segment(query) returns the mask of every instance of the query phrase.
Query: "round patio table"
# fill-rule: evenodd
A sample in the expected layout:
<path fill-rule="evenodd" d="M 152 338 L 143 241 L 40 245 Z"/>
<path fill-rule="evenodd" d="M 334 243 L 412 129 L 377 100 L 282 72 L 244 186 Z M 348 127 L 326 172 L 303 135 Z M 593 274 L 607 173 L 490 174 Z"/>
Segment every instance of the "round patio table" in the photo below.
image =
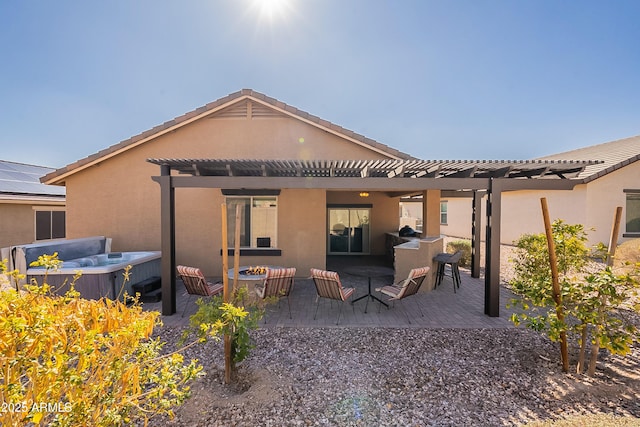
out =
<path fill-rule="evenodd" d="M 388 307 L 388 304 L 372 294 L 371 287 L 371 277 L 378 277 L 393 276 L 395 273 L 391 267 L 363 265 L 361 266 L 353 266 L 345 268 L 345 272 L 350 275 L 368 278 L 368 293 L 356 299 L 352 300 L 352 304 L 360 300 L 368 297 L 375 300 Z M 365 313 L 367 313 L 368 305 L 368 298 L 365 308 Z"/>

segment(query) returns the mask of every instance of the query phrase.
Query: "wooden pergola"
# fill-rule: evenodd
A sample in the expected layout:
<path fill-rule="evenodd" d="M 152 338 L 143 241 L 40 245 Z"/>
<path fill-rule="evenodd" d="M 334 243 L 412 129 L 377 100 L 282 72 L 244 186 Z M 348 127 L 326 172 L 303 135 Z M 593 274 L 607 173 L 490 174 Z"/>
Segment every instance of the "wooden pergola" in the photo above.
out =
<path fill-rule="evenodd" d="M 506 191 L 523 190 L 570 190 L 583 181 L 576 176 L 587 166 L 601 162 L 593 161 L 471 161 L 462 160 L 442 161 L 412 160 L 271 160 L 231 159 L 169 159 L 155 158 L 146 161 L 160 166 L 160 175 L 151 177 L 161 186 L 162 315 L 172 315 L 176 311 L 175 191 L 180 188 L 208 188 L 257 190 L 302 189 L 307 188 L 331 190 L 379 191 L 395 197 L 421 193 L 426 195 L 429 190 L 440 190 L 443 197 L 469 197 L 473 198 L 472 229 L 472 276 L 479 277 L 479 256 L 478 245 L 480 241 L 481 219 L 479 215 L 482 197 L 487 196 L 486 218 L 485 295 L 485 315 L 498 318 L 500 303 L 500 244 L 501 194 Z"/>

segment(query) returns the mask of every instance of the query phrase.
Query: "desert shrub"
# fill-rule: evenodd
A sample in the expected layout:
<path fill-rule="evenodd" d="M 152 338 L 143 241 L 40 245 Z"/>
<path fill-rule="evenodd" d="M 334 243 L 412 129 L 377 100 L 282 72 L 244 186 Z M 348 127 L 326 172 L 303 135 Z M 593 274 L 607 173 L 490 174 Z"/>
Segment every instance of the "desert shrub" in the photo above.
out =
<path fill-rule="evenodd" d="M 183 340 L 187 339 L 191 334 L 196 334 L 200 341 L 204 342 L 209 338 L 219 340 L 222 335 L 230 337 L 231 376 L 232 381 L 236 375 L 236 364 L 242 362 L 249 354 L 253 346 L 250 336 L 250 330 L 257 328 L 259 321 L 264 314 L 264 310 L 254 304 L 245 309 L 246 288 L 242 287 L 233 292 L 231 300 L 226 304 L 221 296 L 216 296 L 205 300 L 201 298 L 197 301 L 198 309 L 196 313 L 190 317 L 190 326 L 183 335 Z"/>
<path fill-rule="evenodd" d="M 638 279 L 640 272 L 640 263 L 630 264 L 623 270 L 610 267 L 603 263 L 586 269 L 587 263 L 593 259 L 606 259 L 607 248 L 599 247 L 591 251 L 586 245 L 587 233 L 581 224 L 572 225 L 556 219 L 551 226 L 557 261 L 559 295 L 554 295 L 546 234 L 534 234 L 524 235 L 516 242 L 517 252 L 514 260 L 515 278 L 510 282 L 513 291 L 522 298 L 512 300 L 512 304 L 523 309 L 522 313 L 513 314 L 512 320 L 516 325 L 523 324 L 532 329 L 546 333 L 552 341 L 561 341 L 568 332 L 577 339 L 580 351 L 578 361 L 577 372 L 581 373 L 585 366 L 586 349 L 591 343 L 591 357 L 589 365 L 589 374 L 594 375 L 599 349 L 605 349 L 614 354 L 625 355 L 629 353 L 634 342 L 640 341 L 640 331 L 627 314 L 634 311 L 640 313 L 640 304 L 637 304 L 640 287 Z"/>
<path fill-rule="evenodd" d="M 447 244 L 446 251 L 449 253 L 454 253 L 458 251 L 458 250 L 462 251 L 462 256 L 460 260 L 459 265 L 465 267 L 469 267 L 471 263 L 471 242 L 464 240 L 458 240 L 456 241 L 448 242 Z"/>
<path fill-rule="evenodd" d="M 194 360 L 186 364 L 181 353 L 161 355 L 162 341 L 151 337 L 154 327 L 159 325 L 159 312 L 143 311 L 136 300 L 131 304 L 107 299 L 91 300 L 80 298 L 72 283 L 69 291 L 63 296 L 50 294 L 45 275 L 44 283 L 27 285 L 21 293 L 13 289 L 0 292 L 0 425 L 7 426 L 45 425 L 52 426 L 106 426 L 129 425 L 138 420 L 146 422 L 156 414 L 173 415 L 172 408 L 182 403 L 189 395 L 188 382 L 199 374 L 201 369 Z M 48 270 L 58 264 L 56 256 L 43 256 L 38 262 Z M 5 263 L 1 262 L 2 272 L 6 273 Z M 15 271 L 8 274 L 15 276 L 19 273 Z M 125 281 L 128 276 L 128 268 L 125 272 Z"/>

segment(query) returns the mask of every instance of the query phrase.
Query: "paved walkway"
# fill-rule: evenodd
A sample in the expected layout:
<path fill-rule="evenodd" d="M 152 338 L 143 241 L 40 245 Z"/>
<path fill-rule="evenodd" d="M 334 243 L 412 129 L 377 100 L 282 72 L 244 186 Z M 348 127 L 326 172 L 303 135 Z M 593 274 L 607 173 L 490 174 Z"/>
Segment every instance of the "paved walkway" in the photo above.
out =
<path fill-rule="evenodd" d="M 469 270 L 460 269 L 462 284 L 455 294 L 451 278 L 447 276 L 439 287 L 429 292 L 423 292 L 391 305 L 388 309 L 369 299 L 363 299 L 352 305 L 350 302 L 342 304 L 340 323 L 336 326 L 336 322 L 340 308 L 341 302 L 321 299 L 316 319 L 313 318 L 316 307 L 316 291 L 312 279 L 297 278 L 290 298 L 292 318 L 289 318 L 286 298 L 281 299 L 279 303 L 268 305 L 266 312 L 266 323 L 261 320 L 260 327 L 370 327 L 457 328 L 509 328 L 514 326 L 509 320 L 512 310 L 505 308 L 514 295 L 503 286 L 500 298 L 501 308 L 499 317 L 490 317 L 484 314 L 484 278 L 471 279 Z M 165 325 L 180 325 L 188 323 L 188 317 L 196 311 L 195 297 L 191 298 L 184 317 L 180 316 L 187 300 L 182 283 L 178 281 L 177 313 L 171 316 L 161 316 Z M 367 293 L 367 278 L 351 276 L 342 272 L 336 267 L 344 286 L 357 288 L 353 299 Z M 390 283 L 393 278 L 372 278 L 372 289 Z M 161 311 L 161 303 L 146 303 L 144 308 Z"/>

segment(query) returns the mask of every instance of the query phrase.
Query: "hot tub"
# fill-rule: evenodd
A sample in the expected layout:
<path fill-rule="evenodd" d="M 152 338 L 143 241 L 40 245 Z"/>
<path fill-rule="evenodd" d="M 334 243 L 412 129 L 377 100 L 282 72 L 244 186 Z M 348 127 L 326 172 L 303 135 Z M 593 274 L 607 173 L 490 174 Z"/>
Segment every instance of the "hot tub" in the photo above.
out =
<path fill-rule="evenodd" d="M 49 270 L 46 280 L 56 294 L 65 294 L 76 272 L 81 271 L 83 275 L 75 282 L 75 288 L 83 298 L 96 299 L 103 297 L 114 299 L 118 297 L 122 300 L 125 267 L 132 265 L 129 281 L 124 285 L 124 289 L 129 295 L 133 295 L 132 285 L 142 282 L 150 278 L 160 276 L 161 260 L 161 251 L 139 251 L 131 252 L 102 253 L 64 261 L 58 271 Z M 27 271 L 27 280 L 35 279 L 39 284 L 43 284 L 45 277 L 44 267 L 29 267 Z"/>

